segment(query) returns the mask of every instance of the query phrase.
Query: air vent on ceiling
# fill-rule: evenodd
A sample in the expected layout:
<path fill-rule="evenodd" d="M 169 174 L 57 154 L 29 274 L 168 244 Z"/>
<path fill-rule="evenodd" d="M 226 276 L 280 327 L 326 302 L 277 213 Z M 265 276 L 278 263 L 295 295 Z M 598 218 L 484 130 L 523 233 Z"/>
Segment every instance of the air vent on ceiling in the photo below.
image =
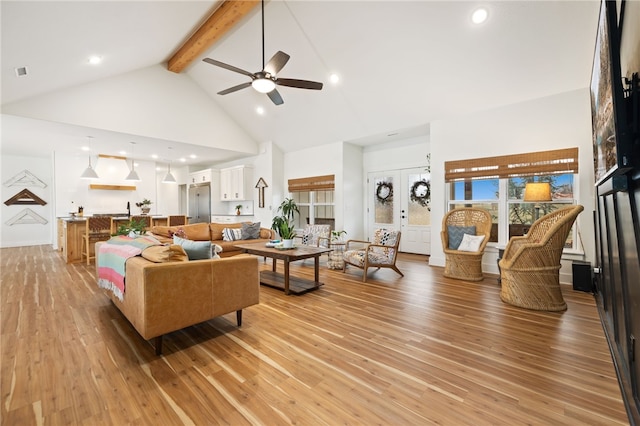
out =
<path fill-rule="evenodd" d="M 26 76 L 28 72 L 26 65 L 25 67 L 21 67 L 15 68 L 16 75 L 19 77 Z"/>

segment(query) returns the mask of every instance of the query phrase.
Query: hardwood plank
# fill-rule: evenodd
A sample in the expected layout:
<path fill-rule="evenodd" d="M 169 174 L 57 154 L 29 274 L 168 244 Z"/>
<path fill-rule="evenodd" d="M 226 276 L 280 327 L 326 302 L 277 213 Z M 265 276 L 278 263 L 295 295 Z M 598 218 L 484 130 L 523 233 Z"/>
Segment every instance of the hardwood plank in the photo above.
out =
<path fill-rule="evenodd" d="M 495 276 L 476 283 L 443 278 L 441 268 L 428 267 L 425 256 L 400 254 L 397 264 L 406 277 L 384 269 L 371 273 L 367 283 L 362 283 L 362 271 L 351 268 L 345 272 L 326 269 L 326 259 L 321 259 L 320 280 L 326 284 L 315 291 L 292 297 L 270 287 L 261 287 L 260 304 L 244 310 L 243 327 L 237 328 L 233 313 L 166 335 L 163 357 L 156 357 L 151 342 L 144 341 L 96 285 L 95 268 L 82 263 L 66 264 L 60 254 L 48 246 L 0 249 L 0 395 L 2 424 L 269 424 L 484 424 L 624 425 L 629 423 L 593 296 L 562 286 L 569 309 L 562 313 L 528 311 L 501 303 Z M 293 276 L 314 280 L 313 261 L 291 263 Z M 259 264 L 262 270 L 271 271 L 271 261 Z"/>

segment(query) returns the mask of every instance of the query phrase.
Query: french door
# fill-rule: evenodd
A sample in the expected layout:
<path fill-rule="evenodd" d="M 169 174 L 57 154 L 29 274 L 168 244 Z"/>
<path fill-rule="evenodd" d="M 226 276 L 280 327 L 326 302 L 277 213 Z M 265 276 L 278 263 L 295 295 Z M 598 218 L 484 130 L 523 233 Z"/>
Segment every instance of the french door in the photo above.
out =
<path fill-rule="evenodd" d="M 400 230 L 402 234 L 400 242 L 400 251 L 419 254 L 430 254 L 431 219 L 430 214 L 430 175 L 422 168 L 372 172 L 368 176 L 369 199 L 368 204 L 368 235 L 372 236 L 375 229 L 384 228 Z"/>

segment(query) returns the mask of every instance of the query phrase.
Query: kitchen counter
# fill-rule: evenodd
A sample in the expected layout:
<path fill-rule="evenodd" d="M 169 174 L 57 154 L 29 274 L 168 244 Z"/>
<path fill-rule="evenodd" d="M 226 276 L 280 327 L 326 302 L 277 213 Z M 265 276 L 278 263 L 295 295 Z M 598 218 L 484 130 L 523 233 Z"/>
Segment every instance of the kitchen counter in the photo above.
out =
<path fill-rule="evenodd" d="M 69 216 L 67 217 L 58 217 L 58 247 L 67 263 L 74 263 L 82 261 L 82 251 L 83 237 L 86 227 L 86 219 L 90 216 L 79 216 L 73 217 Z M 118 216 L 112 216 L 112 222 L 111 233 L 115 234 L 119 224 L 130 221 L 130 219 L 126 214 Z M 168 215 L 148 215 L 151 219 L 151 225 L 166 225 L 168 220 Z M 98 216 L 109 216 L 102 214 Z"/>

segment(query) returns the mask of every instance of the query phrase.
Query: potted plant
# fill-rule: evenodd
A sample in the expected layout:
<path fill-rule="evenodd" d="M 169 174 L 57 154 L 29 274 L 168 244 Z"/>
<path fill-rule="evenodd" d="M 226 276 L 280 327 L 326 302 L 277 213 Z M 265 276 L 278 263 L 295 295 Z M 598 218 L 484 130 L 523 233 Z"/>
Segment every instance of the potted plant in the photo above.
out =
<path fill-rule="evenodd" d="M 127 235 L 132 237 L 136 235 L 141 235 L 144 233 L 146 224 L 143 220 L 139 220 L 131 219 L 129 222 L 123 223 L 119 225 L 116 231 L 116 235 Z"/>
<path fill-rule="evenodd" d="M 148 214 L 150 211 L 150 206 L 152 203 L 151 201 L 145 198 L 140 202 L 136 202 L 136 206 L 140 208 L 141 208 L 142 214 Z"/>
<path fill-rule="evenodd" d="M 236 215 L 240 215 L 241 213 L 242 206 L 243 205 L 239 204 L 235 206 L 236 211 Z"/>
<path fill-rule="evenodd" d="M 299 215 L 299 208 L 293 199 L 286 198 L 276 210 L 281 214 L 273 218 L 272 225 L 272 229 L 278 232 L 282 240 L 284 248 L 289 248 L 293 246 L 293 239 L 295 236 L 295 230 L 294 221 L 296 211 Z"/>
<path fill-rule="evenodd" d="M 343 237 L 342 236 L 347 234 L 347 232 L 343 230 L 332 230 L 331 233 L 331 242 L 336 243 L 342 242 L 343 241 Z"/>

